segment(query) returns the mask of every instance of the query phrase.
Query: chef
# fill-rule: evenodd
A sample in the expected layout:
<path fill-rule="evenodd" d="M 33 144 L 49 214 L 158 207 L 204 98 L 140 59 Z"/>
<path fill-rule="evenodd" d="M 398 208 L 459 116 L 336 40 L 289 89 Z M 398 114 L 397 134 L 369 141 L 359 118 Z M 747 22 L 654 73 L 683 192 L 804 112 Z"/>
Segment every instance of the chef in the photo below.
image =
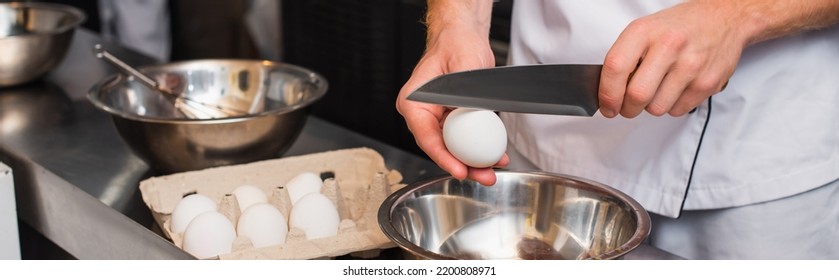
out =
<path fill-rule="evenodd" d="M 603 64 L 599 89 L 600 111 L 593 117 L 500 113 L 508 132 L 510 147 L 496 166 L 514 169 L 533 168 L 591 179 L 612 186 L 632 196 L 653 214 L 652 245 L 689 259 L 839 259 L 839 167 L 839 0 L 767 1 L 760 0 L 644 1 L 606 1 L 516 1 L 513 10 L 509 64 Z M 440 166 L 456 178 L 471 178 L 489 186 L 496 181 L 492 168 L 470 168 L 453 157 L 444 146 L 440 126 L 449 108 L 405 100 L 409 93 L 435 76 L 456 71 L 492 67 L 495 63 L 488 39 L 492 1 L 429 1 L 426 21 L 428 29 L 426 52 L 401 90 L 396 105 L 420 147 Z"/>

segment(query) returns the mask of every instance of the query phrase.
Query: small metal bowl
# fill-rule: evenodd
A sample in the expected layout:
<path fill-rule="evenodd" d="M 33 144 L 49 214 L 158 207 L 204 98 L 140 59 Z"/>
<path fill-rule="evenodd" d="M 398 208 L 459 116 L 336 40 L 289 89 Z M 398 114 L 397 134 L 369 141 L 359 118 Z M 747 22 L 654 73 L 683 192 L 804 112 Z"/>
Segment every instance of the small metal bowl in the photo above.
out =
<path fill-rule="evenodd" d="M 187 61 L 141 67 L 140 70 L 174 92 L 204 102 L 238 108 L 248 108 L 254 105 L 260 109 L 252 113 L 225 118 L 207 119 L 192 119 L 181 116 L 164 95 L 125 75 L 117 74 L 105 78 L 92 87 L 87 96 L 94 106 L 110 114 L 119 134 L 135 153 L 147 162 L 151 168 L 161 174 L 167 174 L 219 166 L 237 164 L 279 157 L 291 146 L 301 132 L 307 118 L 309 106 L 324 95 L 328 86 L 327 81 L 320 75 L 307 69 L 289 64 L 257 60 L 210 59 Z"/>
<path fill-rule="evenodd" d="M 4 3 L 0 4 L 0 54 L 0 86 L 12 86 L 28 82 L 38 78 L 51 70 L 60 63 L 69 48 L 75 29 L 85 20 L 86 16 L 81 10 L 67 5 L 44 3 Z"/>
<path fill-rule="evenodd" d="M 411 184 L 391 194 L 380 207 L 378 217 L 381 229 L 397 245 L 418 259 L 616 259 L 642 244 L 649 234 L 651 223 L 648 213 L 632 198 L 608 186 L 576 177 L 554 174 L 535 172 L 496 171 L 497 184 L 487 187 L 470 180 L 461 181 L 449 176 L 438 177 Z"/>

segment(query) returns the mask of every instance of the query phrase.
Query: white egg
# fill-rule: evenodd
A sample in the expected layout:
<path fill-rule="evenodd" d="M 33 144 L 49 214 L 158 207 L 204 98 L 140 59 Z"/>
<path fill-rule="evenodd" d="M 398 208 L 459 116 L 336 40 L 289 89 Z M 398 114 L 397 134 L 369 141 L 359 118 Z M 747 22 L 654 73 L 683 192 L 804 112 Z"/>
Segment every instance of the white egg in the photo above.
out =
<path fill-rule="evenodd" d="M 492 111 L 467 108 L 458 108 L 449 113 L 443 124 L 443 132 L 444 142 L 449 152 L 466 165 L 479 168 L 490 167 L 497 163 L 504 155 L 507 143 L 507 136 L 506 129 L 501 119 Z"/>
<path fill-rule="evenodd" d="M 328 237 L 337 235 L 338 230 L 340 223 L 340 218 L 335 205 L 325 195 L 318 193 L 309 193 L 301 198 L 292 208 L 290 215 L 289 222 L 291 228 L 297 228 L 303 231 L 309 240 L 314 239 Z"/>
<path fill-rule="evenodd" d="M 285 187 L 289 195 L 292 205 L 296 204 L 298 200 L 307 194 L 312 193 L 319 193 L 323 184 L 323 180 L 317 174 L 310 172 L 304 172 L 297 175 L 286 183 Z"/>
<path fill-rule="evenodd" d="M 223 214 L 216 212 L 204 212 L 193 219 L 186 228 L 183 238 L 183 249 L 197 258 L 204 259 L 231 252 L 234 240 L 236 239 L 236 232 L 231 222 Z"/>
<path fill-rule="evenodd" d="M 280 211 L 272 205 L 265 203 L 259 203 L 253 205 L 243 212 L 238 221 L 237 228 L 237 232 L 239 236 L 248 237 L 255 248 L 258 248 L 277 245 L 284 244 L 288 231 L 288 227 L 286 219 Z"/>
<path fill-rule="evenodd" d="M 262 190 L 255 186 L 249 185 L 243 185 L 236 188 L 233 192 L 233 194 L 236 198 L 241 212 L 244 212 L 249 206 L 260 203 L 265 203 L 269 200 L 267 196 Z"/>
<path fill-rule="evenodd" d="M 175 233 L 183 233 L 190 222 L 198 215 L 205 212 L 212 212 L 217 211 L 217 206 L 216 202 L 207 196 L 199 194 L 191 194 L 181 199 L 175 207 L 171 215 L 170 230 Z"/>

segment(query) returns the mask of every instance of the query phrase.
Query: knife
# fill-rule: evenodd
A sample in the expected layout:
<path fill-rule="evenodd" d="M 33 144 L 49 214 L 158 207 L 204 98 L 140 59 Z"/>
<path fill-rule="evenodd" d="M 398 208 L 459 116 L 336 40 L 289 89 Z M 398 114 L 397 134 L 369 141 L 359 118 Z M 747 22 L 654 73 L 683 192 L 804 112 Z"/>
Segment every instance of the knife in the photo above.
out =
<path fill-rule="evenodd" d="M 406 98 L 410 100 L 455 107 L 468 107 L 496 111 L 522 113 L 591 116 L 600 108 L 597 96 L 602 65 L 566 64 L 541 64 L 539 65 L 507 66 L 450 73 L 435 78 L 418 88 Z"/>

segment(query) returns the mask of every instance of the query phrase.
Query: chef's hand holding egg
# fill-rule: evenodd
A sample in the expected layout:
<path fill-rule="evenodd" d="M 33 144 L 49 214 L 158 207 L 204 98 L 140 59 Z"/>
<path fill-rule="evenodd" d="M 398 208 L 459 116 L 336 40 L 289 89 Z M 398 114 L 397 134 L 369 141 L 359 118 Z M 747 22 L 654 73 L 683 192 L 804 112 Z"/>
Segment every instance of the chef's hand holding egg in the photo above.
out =
<path fill-rule="evenodd" d="M 470 167 L 481 168 L 491 167 L 501 160 L 505 152 L 507 144 L 507 138 L 506 129 L 501 119 L 493 111 L 467 108 L 459 108 L 450 112 L 443 123 L 443 137 L 446 147 L 453 156 Z"/>

